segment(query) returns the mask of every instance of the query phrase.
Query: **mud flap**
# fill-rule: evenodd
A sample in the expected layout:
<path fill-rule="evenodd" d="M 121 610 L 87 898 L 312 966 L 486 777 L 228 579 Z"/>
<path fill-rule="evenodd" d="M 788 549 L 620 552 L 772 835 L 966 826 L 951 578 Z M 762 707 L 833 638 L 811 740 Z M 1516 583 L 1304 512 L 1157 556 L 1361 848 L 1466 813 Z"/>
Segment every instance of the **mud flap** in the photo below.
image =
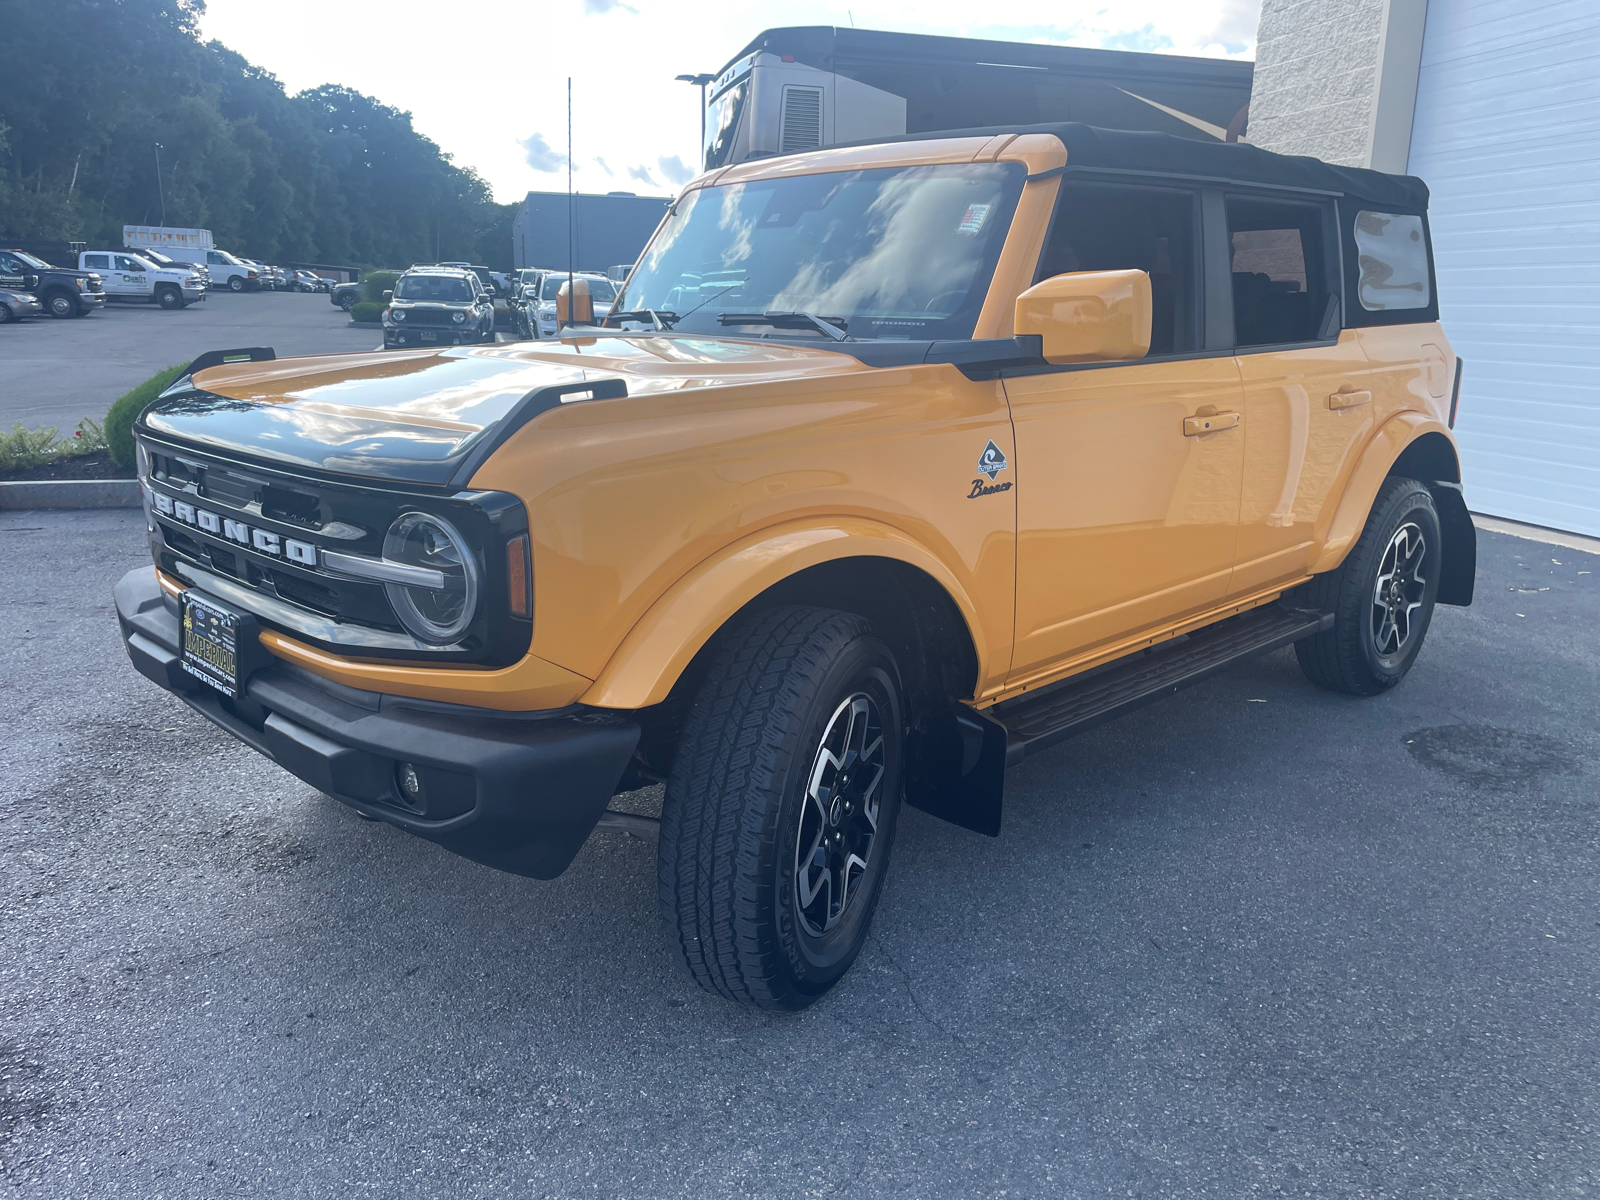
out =
<path fill-rule="evenodd" d="M 997 837 L 1001 826 L 1003 786 L 1006 764 L 1007 732 L 1004 726 L 982 713 L 958 704 L 949 708 L 916 733 L 916 746 L 909 758 L 905 794 L 906 803 L 929 814 L 986 836 Z"/>
<path fill-rule="evenodd" d="M 1469 606 L 1473 601 L 1476 567 L 1476 529 L 1466 505 L 1460 485 L 1434 481 L 1428 485 L 1436 506 L 1444 542 L 1440 583 L 1436 598 L 1438 603 L 1456 606 Z"/>

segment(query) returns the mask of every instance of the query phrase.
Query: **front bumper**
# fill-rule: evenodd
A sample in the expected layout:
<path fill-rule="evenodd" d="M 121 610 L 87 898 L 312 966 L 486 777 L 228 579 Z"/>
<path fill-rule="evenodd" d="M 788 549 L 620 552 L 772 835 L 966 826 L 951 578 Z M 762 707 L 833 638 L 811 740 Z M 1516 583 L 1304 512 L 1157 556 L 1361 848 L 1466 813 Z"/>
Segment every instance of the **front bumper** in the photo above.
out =
<path fill-rule="evenodd" d="M 97 292 L 79 291 L 76 296 L 81 311 L 86 311 L 103 307 L 106 303 L 108 294 L 104 292 Z"/>
<path fill-rule="evenodd" d="M 624 716 L 578 709 L 520 715 L 382 695 L 337 684 L 275 658 L 250 674 L 239 698 L 231 700 L 185 672 L 180 664 L 178 604 L 161 590 L 153 566 L 132 570 L 115 586 L 114 595 L 126 651 L 141 673 L 302 780 L 362 812 L 491 867 L 543 879 L 555 878 L 567 867 L 597 823 L 630 760 L 640 736 L 639 724 Z M 424 786 L 421 802 L 408 804 L 398 784 L 397 769 L 401 762 L 414 764 Z"/>
<path fill-rule="evenodd" d="M 206 290 L 203 286 L 194 288 L 188 287 L 184 287 L 180 288 L 183 296 L 186 303 L 192 303 L 206 300 Z"/>
<path fill-rule="evenodd" d="M 451 326 L 402 327 L 384 326 L 384 347 L 409 347 L 470 344 L 478 342 L 484 333 L 480 326 L 470 325 L 461 327 Z"/>

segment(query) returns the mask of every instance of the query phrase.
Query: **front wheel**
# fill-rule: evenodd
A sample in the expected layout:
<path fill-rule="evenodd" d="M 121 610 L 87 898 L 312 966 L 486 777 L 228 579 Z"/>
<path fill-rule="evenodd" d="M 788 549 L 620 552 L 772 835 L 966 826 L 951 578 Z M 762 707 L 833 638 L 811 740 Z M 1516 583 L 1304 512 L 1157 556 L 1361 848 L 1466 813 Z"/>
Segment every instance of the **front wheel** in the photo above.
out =
<path fill-rule="evenodd" d="M 886 872 L 901 799 L 903 724 L 900 680 L 893 655 L 864 619 L 841 611 L 788 606 L 761 615 L 728 635 L 693 703 L 666 789 L 658 854 L 658 881 L 662 918 L 693 978 L 706 989 L 751 1006 L 794 1011 L 814 1002 L 843 976 L 863 946 Z"/>
<path fill-rule="evenodd" d="M 1431 492 L 1419 481 L 1395 477 L 1386 481 L 1374 502 L 1365 529 L 1339 569 L 1314 577 L 1307 586 L 1307 599 L 1322 611 L 1336 614 L 1333 627 L 1294 644 L 1302 673 L 1319 686 L 1353 695 L 1371 696 L 1392 688 L 1407 674 L 1420 650 L 1430 624 L 1438 589 L 1443 546 L 1440 524 Z"/>
<path fill-rule="evenodd" d="M 58 290 L 49 294 L 44 304 L 53 318 L 70 318 L 79 315 L 79 306 L 76 300 L 70 293 Z"/>
<path fill-rule="evenodd" d="M 231 276 L 228 281 L 228 290 L 238 293 L 242 293 L 245 289 L 245 280 L 238 276 Z"/>
<path fill-rule="evenodd" d="M 174 288 L 163 288 L 158 294 L 158 303 L 163 309 L 174 310 L 184 307 L 184 301 L 180 292 Z"/>

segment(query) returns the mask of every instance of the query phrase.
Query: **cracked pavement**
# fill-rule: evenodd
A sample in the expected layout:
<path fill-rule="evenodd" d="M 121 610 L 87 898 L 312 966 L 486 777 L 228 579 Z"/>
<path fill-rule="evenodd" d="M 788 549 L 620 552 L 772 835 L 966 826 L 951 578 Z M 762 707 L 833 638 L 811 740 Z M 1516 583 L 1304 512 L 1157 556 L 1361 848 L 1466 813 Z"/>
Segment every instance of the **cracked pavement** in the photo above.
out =
<path fill-rule="evenodd" d="M 618 833 L 596 834 L 564 877 L 545 883 L 495 873 L 356 815 L 282 772 L 137 676 L 121 651 L 109 590 L 125 569 L 147 562 L 137 511 L 0 514 L 0 1194 L 31 1197 L 1060 1196 L 1572 1197 L 1600 1191 L 1600 780 L 1595 767 L 1600 680 L 1600 556 L 1482 533 L 1478 605 L 1439 611 L 1417 668 L 1396 693 L 1367 702 L 1316 691 L 1283 651 L 1031 759 L 1009 777 L 1004 833 L 987 840 L 906 810 L 870 944 L 841 987 L 802 1015 L 743 1011 L 693 987 L 657 929 L 652 846 Z"/>

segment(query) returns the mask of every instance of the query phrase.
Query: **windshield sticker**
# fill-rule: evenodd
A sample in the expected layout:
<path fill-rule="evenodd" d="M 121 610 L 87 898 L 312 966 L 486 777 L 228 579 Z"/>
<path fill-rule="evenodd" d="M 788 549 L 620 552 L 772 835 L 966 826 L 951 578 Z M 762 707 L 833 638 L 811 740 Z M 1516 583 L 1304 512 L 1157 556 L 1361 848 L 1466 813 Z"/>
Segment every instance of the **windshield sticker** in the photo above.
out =
<path fill-rule="evenodd" d="M 962 218 L 956 227 L 956 232 L 962 234 L 976 234 L 981 231 L 993 206 L 988 203 L 976 203 L 968 205 Z"/>

